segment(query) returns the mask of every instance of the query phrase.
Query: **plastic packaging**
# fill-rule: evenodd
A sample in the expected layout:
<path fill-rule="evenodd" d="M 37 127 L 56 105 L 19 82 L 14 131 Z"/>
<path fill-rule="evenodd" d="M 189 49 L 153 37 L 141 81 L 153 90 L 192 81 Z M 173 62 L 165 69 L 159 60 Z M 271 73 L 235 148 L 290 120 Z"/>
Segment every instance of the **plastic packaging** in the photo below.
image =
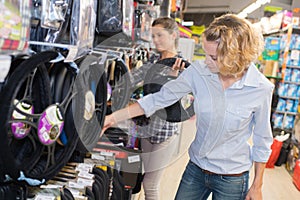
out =
<path fill-rule="evenodd" d="M 6 53 L 9 54 L 19 52 L 24 52 L 27 50 L 28 44 L 30 25 L 30 11 L 29 7 L 30 3 L 30 0 L 17 1 L 11 0 L 7 0 L 3 1 L 0 1 L 0 11 L 1 15 L 0 22 L 0 53 L 2 54 Z"/>
<path fill-rule="evenodd" d="M 300 160 L 299 158 L 296 162 L 293 175 L 293 182 L 299 191 L 300 189 Z"/>
<path fill-rule="evenodd" d="M 267 163 L 266 164 L 266 168 L 274 168 L 275 164 L 275 163 L 277 160 L 279 156 L 281 148 L 283 143 L 282 142 L 277 140 L 278 139 L 274 139 L 272 144 L 271 146 L 272 152 Z"/>

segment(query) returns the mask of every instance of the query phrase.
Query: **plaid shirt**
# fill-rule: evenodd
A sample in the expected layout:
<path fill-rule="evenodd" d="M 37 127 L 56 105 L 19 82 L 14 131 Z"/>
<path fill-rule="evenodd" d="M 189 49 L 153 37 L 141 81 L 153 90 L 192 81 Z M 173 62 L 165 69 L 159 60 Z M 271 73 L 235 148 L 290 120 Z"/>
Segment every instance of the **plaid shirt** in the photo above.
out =
<path fill-rule="evenodd" d="M 151 143 L 159 143 L 163 142 L 175 134 L 178 134 L 179 130 L 178 131 L 179 128 L 178 123 L 174 122 L 168 122 L 159 118 L 155 116 L 151 116 L 148 123 L 144 126 L 140 126 L 134 123 L 134 127 L 139 137 L 148 138 Z M 131 75 L 130 80 L 131 80 L 132 88 L 135 89 L 137 85 L 139 85 L 145 78 L 147 72 L 156 61 L 159 60 L 159 56 L 155 55 L 150 58 L 150 62 L 146 63 L 139 68 L 131 71 Z"/>

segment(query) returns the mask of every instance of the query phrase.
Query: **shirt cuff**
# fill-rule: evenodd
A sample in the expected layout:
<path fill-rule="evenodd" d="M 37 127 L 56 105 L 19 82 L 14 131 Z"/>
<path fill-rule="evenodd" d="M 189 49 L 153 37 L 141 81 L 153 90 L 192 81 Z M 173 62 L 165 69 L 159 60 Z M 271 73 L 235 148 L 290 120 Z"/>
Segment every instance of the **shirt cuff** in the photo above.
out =
<path fill-rule="evenodd" d="M 271 152 L 271 148 L 270 150 L 262 149 L 255 147 L 253 147 L 253 161 L 258 162 L 266 163 L 268 160 L 270 156 L 272 151 Z"/>
<path fill-rule="evenodd" d="M 155 111 L 155 109 L 150 105 L 153 105 L 153 94 L 149 94 L 145 96 L 137 101 L 144 111 L 146 116 L 146 117 L 150 117 Z"/>

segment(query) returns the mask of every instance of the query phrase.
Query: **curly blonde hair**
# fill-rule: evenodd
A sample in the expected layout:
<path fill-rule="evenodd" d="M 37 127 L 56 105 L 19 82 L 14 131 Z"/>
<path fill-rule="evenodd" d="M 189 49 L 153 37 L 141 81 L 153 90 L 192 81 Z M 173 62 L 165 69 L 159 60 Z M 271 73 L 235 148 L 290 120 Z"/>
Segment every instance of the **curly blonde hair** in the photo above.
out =
<path fill-rule="evenodd" d="M 232 14 L 226 14 L 222 16 L 217 18 L 216 18 L 203 33 L 207 41 L 218 41 L 217 54 L 217 61 L 219 65 L 220 69 L 220 73 L 223 75 L 238 75 L 244 72 L 248 67 L 250 63 L 256 60 L 261 53 L 264 47 L 264 41 L 262 35 L 257 33 L 253 28 L 251 24 L 248 20 L 240 18 L 236 15 Z"/>

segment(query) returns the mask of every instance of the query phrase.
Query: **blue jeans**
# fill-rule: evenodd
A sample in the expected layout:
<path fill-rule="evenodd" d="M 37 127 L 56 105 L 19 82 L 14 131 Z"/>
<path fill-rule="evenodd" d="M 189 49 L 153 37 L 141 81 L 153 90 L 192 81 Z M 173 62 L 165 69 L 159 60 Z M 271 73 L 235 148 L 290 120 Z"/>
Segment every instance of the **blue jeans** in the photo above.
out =
<path fill-rule="evenodd" d="M 213 174 L 208 174 L 202 171 L 197 165 L 190 161 L 189 162 L 185 170 L 180 183 L 175 199 L 178 200 L 206 200 L 212 192 L 212 200 L 244 200 L 246 196 L 248 189 L 249 172 L 245 172 L 240 176 L 228 176 Z"/>

